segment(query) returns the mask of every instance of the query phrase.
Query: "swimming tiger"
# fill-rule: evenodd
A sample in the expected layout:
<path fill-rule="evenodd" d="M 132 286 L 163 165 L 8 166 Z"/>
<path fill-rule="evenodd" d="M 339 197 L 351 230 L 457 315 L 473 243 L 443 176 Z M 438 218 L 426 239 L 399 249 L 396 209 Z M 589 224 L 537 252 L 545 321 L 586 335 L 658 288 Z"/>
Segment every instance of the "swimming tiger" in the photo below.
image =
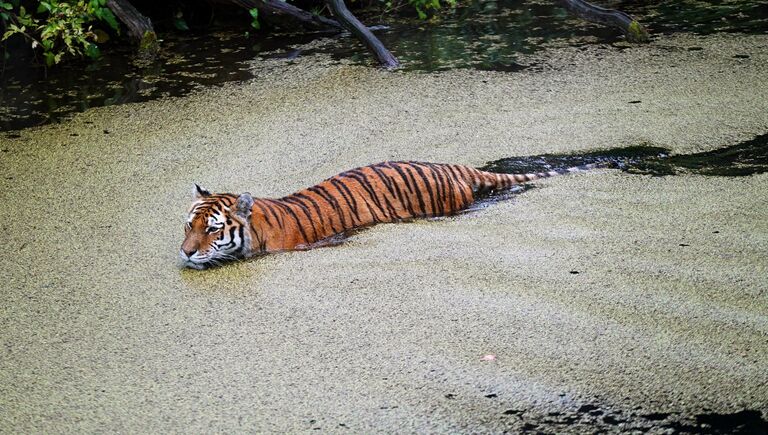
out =
<path fill-rule="evenodd" d="M 246 258 L 267 253 L 310 248 L 316 243 L 347 231 L 379 223 L 419 218 L 452 215 L 468 207 L 480 196 L 496 190 L 504 190 L 533 180 L 586 169 L 591 165 L 555 171 L 523 174 L 507 174 L 486 172 L 468 166 L 408 161 L 410 162 L 385 162 L 346 171 L 327 179 L 321 183 L 279 199 L 255 198 L 250 194 L 211 193 L 195 183 L 193 191 L 194 201 L 185 224 L 185 237 L 179 253 L 183 266 L 198 269 L 220 264 L 225 261 Z"/>

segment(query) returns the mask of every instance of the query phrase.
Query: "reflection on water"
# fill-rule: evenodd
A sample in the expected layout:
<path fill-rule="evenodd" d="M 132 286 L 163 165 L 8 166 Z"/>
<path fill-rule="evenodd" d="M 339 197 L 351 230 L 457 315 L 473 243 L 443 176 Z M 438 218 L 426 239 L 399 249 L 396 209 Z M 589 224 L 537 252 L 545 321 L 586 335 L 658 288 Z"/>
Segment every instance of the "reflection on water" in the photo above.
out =
<path fill-rule="evenodd" d="M 146 64 L 135 63 L 128 52 L 123 50 L 112 51 L 96 61 L 66 63 L 50 70 L 46 78 L 44 70 L 34 65 L 29 58 L 10 59 L 0 80 L 0 130 L 9 130 L 57 121 L 69 114 L 100 106 L 150 100 L 164 96 L 180 96 L 200 87 L 250 79 L 254 76 L 247 63 L 261 53 L 284 49 L 294 44 L 310 42 L 314 35 L 298 35 L 264 38 L 257 40 L 239 34 L 220 32 L 202 36 L 182 36 L 170 34 L 162 41 L 162 51 L 157 62 Z"/>
<path fill-rule="evenodd" d="M 147 100 L 165 96 L 179 96 L 199 87 L 253 78 L 254 74 L 248 63 L 255 59 L 265 62 L 276 58 L 290 61 L 299 55 L 318 52 L 330 54 L 337 59 L 349 59 L 364 64 L 371 64 L 371 58 L 362 45 L 349 35 L 335 39 L 333 43 L 303 51 L 296 48 L 316 38 L 317 34 L 250 37 L 241 34 L 220 32 L 199 36 L 165 34 L 159 60 L 151 65 L 134 64 L 126 51 L 111 51 L 98 61 L 66 64 L 45 72 L 29 58 L 13 57 L 5 65 L 0 82 L 0 130 L 11 130 L 58 120 L 67 115 L 91 107 Z M 404 71 L 436 71 L 457 68 L 470 68 L 513 72 L 528 67 L 517 62 L 518 54 L 534 52 L 545 43 L 557 40 L 573 45 L 601 42 L 610 43 L 621 38 L 616 30 L 587 23 L 570 15 L 554 2 L 514 0 L 481 0 L 445 13 L 439 20 L 429 21 L 406 19 L 388 23 L 390 27 L 376 33 L 402 62 Z M 727 32 L 767 33 L 768 1 L 723 1 L 713 2 L 664 0 L 653 2 L 612 1 L 600 4 L 625 10 L 640 18 L 653 33 L 681 31 L 698 33 Z M 376 18 L 367 18 L 368 23 L 376 22 Z"/>

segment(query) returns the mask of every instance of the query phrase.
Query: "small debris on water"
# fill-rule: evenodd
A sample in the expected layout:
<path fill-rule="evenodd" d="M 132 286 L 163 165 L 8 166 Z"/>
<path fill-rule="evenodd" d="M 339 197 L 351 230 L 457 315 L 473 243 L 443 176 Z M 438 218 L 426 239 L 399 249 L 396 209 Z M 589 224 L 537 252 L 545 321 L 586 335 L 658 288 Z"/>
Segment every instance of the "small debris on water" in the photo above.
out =
<path fill-rule="evenodd" d="M 525 412 L 524 410 L 512 409 L 508 409 L 502 412 L 504 413 L 501 414 L 508 415 L 520 415 L 524 413 Z"/>

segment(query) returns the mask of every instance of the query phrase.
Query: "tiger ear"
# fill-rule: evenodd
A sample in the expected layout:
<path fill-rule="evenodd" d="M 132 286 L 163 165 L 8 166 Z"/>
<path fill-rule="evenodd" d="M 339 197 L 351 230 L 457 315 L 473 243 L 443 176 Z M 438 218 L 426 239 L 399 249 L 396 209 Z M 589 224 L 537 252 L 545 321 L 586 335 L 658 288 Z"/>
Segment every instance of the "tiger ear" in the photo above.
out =
<path fill-rule="evenodd" d="M 236 203 L 235 214 L 240 217 L 247 220 L 250 216 L 254 201 L 250 193 L 246 192 L 241 194 L 238 198 Z"/>
<path fill-rule="evenodd" d="M 195 182 L 193 189 L 193 200 L 199 200 L 203 198 L 211 195 L 211 193 L 197 184 Z"/>

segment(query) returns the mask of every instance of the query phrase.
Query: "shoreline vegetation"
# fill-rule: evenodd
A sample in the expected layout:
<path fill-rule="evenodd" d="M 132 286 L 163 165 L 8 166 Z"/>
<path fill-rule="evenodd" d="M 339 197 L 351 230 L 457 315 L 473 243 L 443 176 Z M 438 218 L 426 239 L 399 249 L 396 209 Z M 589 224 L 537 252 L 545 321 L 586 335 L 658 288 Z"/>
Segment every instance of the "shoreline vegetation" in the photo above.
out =
<path fill-rule="evenodd" d="M 0 29 L 3 42 L 12 38 L 23 42 L 36 53 L 40 53 L 46 67 L 52 67 L 65 59 L 83 57 L 98 58 L 101 54 L 100 44 L 124 35 L 136 48 L 138 60 L 149 61 L 156 57 L 160 49 L 160 42 L 151 18 L 144 14 L 129 0 L 80 0 L 67 2 L 62 0 L 5 0 L 0 3 Z M 173 25 L 178 30 L 190 30 L 184 14 L 195 15 L 207 8 L 212 19 L 218 6 L 236 6 L 247 10 L 253 31 L 262 29 L 262 20 L 272 27 L 277 26 L 295 31 L 306 30 L 331 34 L 348 31 L 363 43 L 381 66 L 387 70 L 400 67 L 400 62 L 369 28 L 356 17 L 343 0 L 326 0 L 322 9 L 330 12 L 328 17 L 321 15 L 319 10 L 309 11 L 282 0 L 223 0 L 207 6 L 179 3 L 160 10 L 167 15 L 175 7 Z M 629 42 L 649 42 L 649 33 L 636 19 L 621 11 L 599 7 L 583 0 L 557 0 L 563 7 L 584 20 L 613 27 L 621 31 Z M 381 16 L 401 10 L 406 4 L 423 19 L 433 16 L 446 7 L 456 7 L 456 0 L 388 0 L 384 2 L 369 1 L 366 7 L 380 10 Z M 158 7 L 143 6 L 149 11 Z M 140 0 L 134 2 L 142 6 Z M 10 52 L 4 49 L 5 56 Z"/>

